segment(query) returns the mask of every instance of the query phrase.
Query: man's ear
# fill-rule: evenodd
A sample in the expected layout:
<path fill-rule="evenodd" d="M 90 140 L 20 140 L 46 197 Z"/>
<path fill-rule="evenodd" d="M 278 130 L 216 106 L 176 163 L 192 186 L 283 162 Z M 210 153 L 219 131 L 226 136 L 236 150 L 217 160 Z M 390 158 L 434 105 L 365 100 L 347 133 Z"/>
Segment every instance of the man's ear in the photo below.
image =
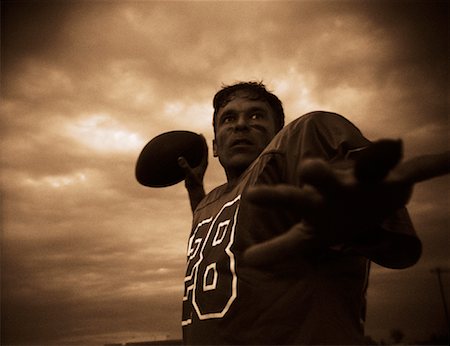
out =
<path fill-rule="evenodd" d="M 218 156 L 217 151 L 217 145 L 215 139 L 212 140 L 213 156 L 216 157 Z"/>

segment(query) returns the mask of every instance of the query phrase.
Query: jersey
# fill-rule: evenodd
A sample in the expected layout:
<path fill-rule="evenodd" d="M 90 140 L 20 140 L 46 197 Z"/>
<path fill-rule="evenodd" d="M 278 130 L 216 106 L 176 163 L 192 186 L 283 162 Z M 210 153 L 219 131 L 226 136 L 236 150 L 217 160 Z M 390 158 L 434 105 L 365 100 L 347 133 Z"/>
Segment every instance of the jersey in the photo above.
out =
<path fill-rule="evenodd" d="M 186 344 L 228 344 L 233 345 L 256 344 L 361 344 L 363 340 L 363 325 L 366 303 L 365 299 L 370 261 L 363 256 L 354 253 L 337 251 L 325 248 L 313 256 L 291 255 L 282 262 L 263 269 L 246 266 L 242 259 L 243 252 L 250 246 L 269 239 L 286 231 L 299 220 L 286 211 L 261 209 L 250 204 L 243 197 L 247 188 L 259 184 L 286 184 L 301 185 L 298 173 L 305 158 L 321 158 L 331 162 L 350 160 L 352 155 L 370 143 L 352 123 L 337 114 L 325 112 L 312 112 L 295 120 L 281 130 L 261 154 L 243 174 L 235 186 L 223 185 L 210 192 L 198 205 L 193 215 L 193 226 L 187 248 L 187 264 L 183 302 L 183 339 Z M 415 239 L 411 248 L 402 249 L 401 258 L 388 254 L 386 262 L 399 260 L 413 263 L 418 257 L 417 237 L 409 219 L 403 214 L 389 222 L 388 231 L 407 239 Z"/>

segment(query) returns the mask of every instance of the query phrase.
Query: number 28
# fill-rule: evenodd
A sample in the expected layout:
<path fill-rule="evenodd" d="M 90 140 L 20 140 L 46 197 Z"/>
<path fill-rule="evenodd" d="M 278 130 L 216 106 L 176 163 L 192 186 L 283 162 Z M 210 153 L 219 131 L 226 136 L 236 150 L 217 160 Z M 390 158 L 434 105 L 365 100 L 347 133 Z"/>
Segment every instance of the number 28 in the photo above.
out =
<path fill-rule="evenodd" d="M 235 257 L 231 249 L 235 236 L 235 228 L 239 208 L 240 196 L 225 204 L 216 216 L 201 221 L 196 227 L 189 240 L 187 255 L 187 268 L 185 280 L 185 287 L 183 301 L 183 326 L 191 323 L 194 311 L 200 320 L 205 320 L 215 318 L 222 318 L 228 311 L 237 296 L 237 279 L 235 267 Z"/>

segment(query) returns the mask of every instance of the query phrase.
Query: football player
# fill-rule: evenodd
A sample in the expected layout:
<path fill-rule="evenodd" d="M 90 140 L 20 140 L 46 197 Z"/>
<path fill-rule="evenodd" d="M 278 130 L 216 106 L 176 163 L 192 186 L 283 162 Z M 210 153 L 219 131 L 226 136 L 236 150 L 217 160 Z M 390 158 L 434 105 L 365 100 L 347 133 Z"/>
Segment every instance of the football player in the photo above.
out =
<path fill-rule="evenodd" d="M 213 152 L 225 170 L 227 182 L 204 195 L 203 178 L 207 165 L 207 152 L 200 167 L 191 168 L 182 157 L 178 162 L 186 173 L 185 181 L 193 212 L 193 225 L 188 244 L 182 320 L 184 343 L 189 344 L 279 344 L 362 344 L 364 336 L 365 300 L 370 261 L 391 268 L 405 268 L 417 262 L 421 253 L 421 245 L 404 206 L 410 198 L 413 183 L 448 172 L 448 154 L 424 157 L 401 164 L 401 142 L 388 140 L 371 144 L 351 122 L 338 114 L 320 111 L 304 115 L 285 126 L 282 103 L 260 83 L 248 82 L 225 87 L 215 95 L 213 123 L 214 133 Z"/>

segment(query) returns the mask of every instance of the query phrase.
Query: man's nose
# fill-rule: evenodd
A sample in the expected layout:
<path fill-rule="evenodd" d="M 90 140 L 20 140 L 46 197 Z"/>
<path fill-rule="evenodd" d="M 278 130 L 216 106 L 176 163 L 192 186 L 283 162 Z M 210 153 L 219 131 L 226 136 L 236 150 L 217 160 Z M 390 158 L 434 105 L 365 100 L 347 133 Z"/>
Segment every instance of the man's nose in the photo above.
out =
<path fill-rule="evenodd" d="M 247 117 L 243 114 L 240 114 L 237 118 L 235 125 L 235 129 L 239 130 L 246 129 L 247 129 L 249 124 L 248 125 L 248 121 Z"/>

